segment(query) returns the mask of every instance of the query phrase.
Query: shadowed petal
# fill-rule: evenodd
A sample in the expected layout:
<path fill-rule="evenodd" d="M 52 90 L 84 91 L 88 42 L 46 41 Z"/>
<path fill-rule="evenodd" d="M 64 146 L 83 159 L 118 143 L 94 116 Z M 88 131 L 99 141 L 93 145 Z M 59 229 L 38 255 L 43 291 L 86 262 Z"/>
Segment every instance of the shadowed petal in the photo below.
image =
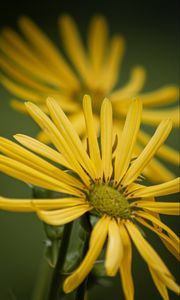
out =
<path fill-rule="evenodd" d="M 119 268 L 119 266 L 123 257 L 123 247 L 121 238 L 118 225 L 114 219 L 112 219 L 109 224 L 108 231 L 108 240 L 106 253 L 105 264 L 105 268 L 108 276 L 115 276 Z"/>
<path fill-rule="evenodd" d="M 134 288 L 132 272 L 132 247 L 130 239 L 125 227 L 124 226 L 124 225 L 120 223 L 119 226 L 120 233 L 123 246 L 123 252 L 124 254 L 119 266 L 120 273 L 123 290 L 126 300 L 133 300 L 134 298 Z"/>
<path fill-rule="evenodd" d="M 165 141 L 169 134 L 172 128 L 172 121 L 168 119 L 161 122 L 156 131 L 147 145 L 138 157 L 132 164 L 123 179 L 123 185 L 127 185 L 136 180 L 137 178 L 148 164 L 161 145 Z"/>
<path fill-rule="evenodd" d="M 146 262 L 153 268 L 158 271 L 162 273 L 166 276 L 172 277 L 171 273 L 169 271 L 164 263 L 159 256 L 151 246 L 143 237 L 139 230 L 137 228 L 132 222 L 126 221 L 125 225 L 137 249 Z"/>
<path fill-rule="evenodd" d="M 66 279 L 63 286 L 65 293 L 68 293 L 72 291 L 78 286 L 79 286 L 91 270 L 92 269 L 94 264 L 102 249 L 104 243 L 106 239 L 108 231 L 108 225 L 110 221 L 110 218 L 104 217 L 102 217 L 98 222 L 93 229 L 92 233 L 93 235 L 93 240 L 90 241 L 90 247 L 85 257 L 79 267 L 69 276 Z"/>

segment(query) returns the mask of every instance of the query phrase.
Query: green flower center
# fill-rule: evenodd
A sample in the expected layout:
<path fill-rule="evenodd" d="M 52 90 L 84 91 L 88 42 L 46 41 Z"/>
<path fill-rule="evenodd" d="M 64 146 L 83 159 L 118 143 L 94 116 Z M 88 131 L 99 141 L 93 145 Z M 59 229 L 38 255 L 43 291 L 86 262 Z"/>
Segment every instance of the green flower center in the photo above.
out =
<path fill-rule="evenodd" d="M 91 187 L 88 197 L 88 199 L 94 208 L 100 215 L 105 214 L 109 215 L 113 217 L 125 218 L 129 218 L 131 214 L 129 204 L 127 200 L 122 193 L 107 184 L 96 184 Z"/>

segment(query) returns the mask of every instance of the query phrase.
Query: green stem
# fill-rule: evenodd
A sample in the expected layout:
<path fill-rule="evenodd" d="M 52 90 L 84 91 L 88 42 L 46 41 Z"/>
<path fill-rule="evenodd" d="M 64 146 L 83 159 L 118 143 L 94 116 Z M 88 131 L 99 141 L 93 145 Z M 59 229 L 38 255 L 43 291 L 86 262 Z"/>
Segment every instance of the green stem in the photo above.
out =
<path fill-rule="evenodd" d="M 87 288 L 88 276 L 81 284 L 77 289 L 76 296 L 75 295 L 75 300 L 85 300 L 86 298 L 85 299 L 87 291 Z"/>
<path fill-rule="evenodd" d="M 51 286 L 49 294 L 48 300 L 57 300 L 59 296 L 60 291 L 59 290 L 60 286 L 60 282 L 62 281 L 61 269 L 62 270 L 65 260 L 68 248 L 69 241 L 71 233 L 72 227 L 72 222 L 67 224 L 64 227 L 63 235 L 62 237 L 60 250 L 56 266 L 54 272 L 53 277 L 51 282 Z"/>
<path fill-rule="evenodd" d="M 51 226 L 47 224 L 44 223 L 44 228 L 47 238 L 45 242 L 44 252 L 43 255 L 35 288 L 32 296 L 32 300 L 47 300 L 53 278 L 58 255 L 60 242 L 63 230 L 63 226 Z M 51 198 L 51 192 L 37 187 L 33 187 L 32 192 L 33 198 Z"/>
<path fill-rule="evenodd" d="M 47 298 L 48 290 L 49 290 L 54 270 L 49 264 L 45 258 L 46 247 L 45 245 L 45 249 L 39 272 L 38 276 L 38 280 L 36 284 L 34 292 L 32 298 L 32 300 L 46 300 Z"/>
<path fill-rule="evenodd" d="M 81 225 L 84 229 L 86 233 L 86 235 L 84 241 L 83 257 L 84 257 L 88 249 L 89 243 L 90 233 L 91 227 L 88 216 L 87 214 L 81 217 Z M 84 300 L 87 298 L 85 298 L 87 294 L 86 295 L 87 291 L 88 275 L 85 279 L 77 289 L 76 296 L 75 295 L 75 300 Z"/>

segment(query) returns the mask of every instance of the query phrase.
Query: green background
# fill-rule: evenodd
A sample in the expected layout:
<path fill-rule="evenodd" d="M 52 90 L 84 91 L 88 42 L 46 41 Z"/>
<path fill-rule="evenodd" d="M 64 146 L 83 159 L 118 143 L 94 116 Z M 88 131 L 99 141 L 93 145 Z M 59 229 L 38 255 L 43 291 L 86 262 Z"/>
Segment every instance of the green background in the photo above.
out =
<path fill-rule="evenodd" d="M 126 53 L 123 61 L 121 77 L 119 86 L 127 80 L 131 67 L 138 64 L 143 64 L 147 71 L 147 81 L 144 90 L 152 90 L 166 84 L 179 84 L 179 65 L 178 56 L 179 52 L 178 37 L 178 1 L 129 1 L 94 1 L 32 1 L 26 2 L 6 0 L 0 3 L 0 22 L 1 28 L 6 25 L 16 27 L 17 17 L 24 14 L 32 17 L 60 46 L 57 26 L 57 18 L 62 13 L 67 12 L 74 16 L 84 36 L 91 16 L 97 13 L 104 14 L 107 18 L 111 33 L 120 32 L 125 36 L 127 44 Z M 30 300 L 38 270 L 38 266 L 42 256 L 44 235 L 42 225 L 35 215 L 14 213 L 0 212 L 0 300 L 8 300 L 13 299 L 13 293 L 18 300 Z M 4 88 L 0 86 L 0 135 L 10 138 L 17 133 L 24 133 L 33 136 L 37 133 L 37 127 L 28 116 L 14 112 L 8 105 L 11 95 Z M 133 264 L 135 287 L 135 300 L 146 299 L 161 299 L 154 286 L 148 273 L 146 266 L 134 249 L 133 256 Z M 14 197 L 30 197 L 31 192 L 28 186 L 0 173 L 0 195 Z M 118 300 L 123 298 L 118 276 L 111 287 L 97 287 L 91 292 L 90 300 L 99 300 L 109 299 Z M 178 280 L 179 267 L 176 261 L 164 248 L 154 234 L 148 232 L 149 239 L 167 263 L 170 269 Z M 176 217 L 171 218 L 163 217 L 167 224 L 178 233 L 178 221 Z M 175 129 L 169 139 L 170 144 L 177 148 L 179 143 L 177 131 Z M 170 299 L 178 299 L 178 297 L 170 292 Z M 171 195 L 169 199 L 176 200 Z M 177 167 L 174 172 L 178 173 Z"/>

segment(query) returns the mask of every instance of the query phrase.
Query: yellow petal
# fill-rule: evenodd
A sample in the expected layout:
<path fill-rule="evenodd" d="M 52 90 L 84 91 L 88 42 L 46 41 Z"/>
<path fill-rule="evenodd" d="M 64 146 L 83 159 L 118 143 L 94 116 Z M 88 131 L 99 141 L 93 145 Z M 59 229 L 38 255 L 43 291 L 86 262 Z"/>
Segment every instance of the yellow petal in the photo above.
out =
<path fill-rule="evenodd" d="M 8 90 L 12 93 L 18 97 L 22 98 L 24 100 L 28 100 L 36 102 L 41 102 L 42 100 L 42 95 L 39 95 L 31 90 L 27 88 L 20 86 L 22 85 L 17 84 L 12 81 L 8 79 L 3 76 L 1 76 L 1 81 L 2 83 L 6 88 Z"/>
<path fill-rule="evenodd" d="M 79 162 L 90 176 L 94 179 L 95 177 L 95 168 L 87 153 L 84 148 L 80 139 L 77 133 L 59 105 L 58 104 L 53 98 L 48 98 L 47 101 L 47 106 L 49 110 L 50 114 L 51 117 L 54 123 L 57 127 L 59 131 L 62 135 L 71 149 L 74 155 Z"/>
<path fill-rule="evenodd" d="M 169 300 L 168 292 L 166 287 L 164 283 L 160 280 L 160 278 L 158 274 L 158 272 L 156 272 L 153 268 L 149 267 L 149 270 L 155 285 L 163 299 L 165 300 Z"/>
<path fill-rule="evenodd" d="M 126 298 L 126 300 L 133 300 L 134 298 L 134 287 L 132 273 L 132 248 L 130 239 L 128 234 L 123 224 L 120 223 L 119 227 L 121 238 L 123 245 L 123 251 L 124 255 L 119 267 L 122 285 L 124 294 Z"/>
<path fill-rule="evenodd" d="M 157 151 L 156 155 L 176 165 L 177 164 L 179 164 L 179 160 L 180 160 L 178 151 L 175 150 L 169 146 L 165 145 L 162 145 L 160 149 Z M 150 139 L 150 136 L 148 134 L 141 130 L 138 135 L 138 140 L 144 145 L 146 145 Z"/>
<path fill-rule="evenodd" d="M 164 230 L 176 244 L 178 247 L 179 243 L 179 239 L 175 233 L 166 225 L 158 219 L 152 215 L 146 212 L 142 211 L 138 211 L 135 213 L 136 215 L 148 220 L 148 221 L 152 222 L 153 225 L 160 228 Z"/>
<path fill-rule="evenodd" d="M 108 276 L 115 276 L 119 268 L 119 266 L 123 257 L 123 249 L 122 242 L 120 234 L 118 225 L 114 219 L 112 219 L 109 224 L 108 231 L 108 240 L 106 253 L 105 264 L 105 268 Z"/>
<path fill-rule="evenodd" d="M 13 45 L 13 49 L 17 51 L 17 55 L 19 53 L 27 59 L 32 63 L 36 63 L 40 68 L 41 64 L 42 63 L 38 59 L 33 51 L 31 51 L 31 48 L 29 48 L 28 44 L 23 40 L 21 36 L 10 28 L 7 27 L 3 29 L 2 34 L 2 35 L 6 42 L 7 42 L 11 45 Z"/>
<path fill-rule="evenodd" d="M 160 238 L 163 243 L 170 253 L 171 252 L 179 261 L 180 257 L 179 248 L 178 242 L 170 237 L 169 236 L 169 235 L 164 234 L 163 229 L 157 225 L 153 223 L 153 228 L 151 225 L 141 218 L 137 216 L 135 217 L 139 219 L 137 220 L 142 223 L 142 224 L 146 226 L 159 235 Z M 160 220 L 160 217 L 158 213 L 156 212 L 152 212 L 151 210 L 150 214 L 159 220 Z M 146 198 L 146 201 L 155 201 L 155 198 Z"/>
<path fill-rule="evenodd" d="M 74 206 L 73 206 L 66 208 L 64 208 L 57 210 L 50 211 L 40 210 L 37 208 L 36 212 L 39 218 L 44 222 L 51 225 L 56 226 L 62 225 L 70 222 L 76 219 L 88 211 L 92 209 L 89 205 L 90 204 L 82 204 Z"/>
<path fill-rule="evenodd" d="M 137 201 L 132 203 L 131 206 L 133 207 L 135 207 L 133 206 L 142 208 L 146 210 L 146 209 L 157 213 L 171 215 L 179 215 L 180 213 L 180 204 L 177 202 L 155 202 L 145 201 L 141 200 L 143 201 Z"/>
<path fill-rule="evenodd" d="M 162 273 L 159 273 L 159 276 L 163 283 L 171 290 L 177 294 L 180 295 L 180 289 L 179 285 L 175 282 L 173 278 L 168 276 L 164 276 L 166 275 Z"/>
<path fill-rule="evenodd" d="M 137 249 L 143 258 L 147 263 L 149 265 L 154 269 L 168 276 L 172 277 L 171 273 L 169 271 L 164 263 L 159 256 L 148 242 L 145 240 L 140 232 L 132 222 L 128 221 L 126 221 L 125 225 Z"/>
<path fill-rule="evenodd" d="M 74 129 L 75 129 L 79 136 L 85 136 L 86 130 L 85 121 L 83 113 L 80 111 L 78 114 L 77 112 L 73 115 L 71 115 L 70 114 L 69 119 L 73 125 Z"/>
<path fill-rule="evenodd" d="M 155 225 L 154 223 L 153 226 L 152 226 L 143 219 L 139 217 L 136 214 L 136 220 L 157 234 L 161 239 L 164 244 L 167 248 L 177 259 L 178 260 L 180 260 L 179 245 L 179 243 L 177 243 L 168 236 L 169 235 L 164 234 L 162 228 L 157 227 L 156 223 Z"/>
<path fill-rule="evenodd" d="M 50 96 L 56 100 L 59 104 L 65 113 L 66 112 L 67 112 L 71 114 L 75 113 L 75 114 L 79 111 L 80 107 L 79 103 L 76 101 L 74 101 L 74 97 L 71 96 L 73 95 L 66 94 L 66 92 L 62 90 L 59 90 L 61 91 L 55 93 L 55 92 L 47 95 L 48 97 Z M 67 92 L 68 94 L 68 91 Z M 47 111 L 48 113 L 48 110 Z"/>
<path fill-rule="evenodd" d="M 23 33 L 33 46 L 36 50 L 39 56 L 44 58 L 46 64 L 50 66 L 51 69 L 53 65 L 54 71 L 55 73 L 59 74 L 61 81 L 63 79 L 65 86 L 75 89 L 79 88 L 79 83 L 77 79 L 70 68 L 68 66 L 58 50 L 55 46 L 41 30 L 30 19 L 26 17 L 21 17 L 19 20 L 19 25 Z"/>
<path fill-rule="evenodd" d="M 104 90 L 106 94 L 111 90 L 116 83 L 118 78 L 118 74 L 120 62 L 121 62 L 124 51 L 124 40 L 121 36 L 117 35 L 112 38 L 110 45 L 110 49 L 108 55 L 107 61 L 106 61 L 102 76 L 101 80 L 100 78 L 99 87 L 103 90 Z"/>
<path fill-rule="evenodd" d="M 91 78 L 91 67 L 87 58 L 85 50 L 81 40 L 81 38 L 74 22 L 72 18 L 68 15 L 65 15 L 60 17 L 59 22 L 59 26 L 60 32 L 62 36 L 62 40 L 66 51 L 70 59 L 73 63 L 85 82 L 86 84 L 91 86 L 91 80 L 94 78 Z"/>
<path fill-rule="evenodd" d="M 175 174 L 172 172 L 164 165 L 158 160 L 154 157 L 149 163 L 147 166 L 143 171 L 143 175 L 148 178 L 151 182 L 158 183 L 166 182 L 174 179 L 175 178 Z"/>
<path fill-rule="evenodd" d="M 30 212 L 34 211 L 34 207 L 32 205 L 32 200 L 30 199 L 10 199 L 2 197 L 0 197 L 0 210 L 10 211 L 19 212 Z"/>
<path fill-rule="evenodd" d="M 58 152 L 52 148 L 31 137 L 21 134 L 16 134 L 14 137 L 18 142 L 32 151 L 44 157 L 49 159 L 54 162 L 66 167 L 67 168 L 69 168 L 69 166 L 65 159 L 64 159 L 63 155 Z"/>
<path fill-rule="evenodd" d="M 44 144 L 48 144 L 52 143 L 50 138 L 46 131 L 42 131 L 38 132 L 38 134 L 36 135 L 36 139 L 42 143 Z M 27 107 L 26 110 L 27 112 Z"/>
<path fill-rule="evenodd" d="M 44 209 L 51 210 L 61 208 L 65 208 L 81 204 L 83 204 L 84 200 L 85 199 L 79 198 L 69 198 L 49 199 L 12 199 L 8 198 L 0 197 L 0 209 L 9 211 L 26 212 L 30 212 L 35 211 L 38 209 Z"/>
<path fill-rule="evenodd" d="M 144 107 L 153 107 L 166 104 L 166 103 L 169 104 L 172 102 L 176 102 L 179 95 L 179 88 L 175 86 L 166 86 L 151 92 L 140 94 L 139 96 L 141 99 L 143 103 Z"/>
<path fill-rule="evenodd" d="M 159 148 L 163 143 L 168 136 L 172 128 L 172 123 L 173 122 L 168 119 L 161 122 L 156 131 L 147 145 L 138 157 L 132 164 L 127 172 L 124 177 L 123 180 L 124 185 L 127 185 L 136 180 L 146 166 L 148 164 Z"/>
<path fill-rule="evenodd" d="M 5 57 L 3 54 L 3 59 L 9 61 L 9 58 L 13 66 L 23 71 L 27 76 L 31 76 L 43 82 L 54 85 L 55 86 L 61 86 L 61 81 L 51 72 L 45 68 L 43 64 L 39 63 L 39 59 L 35 56 L 29 58 L 29 52 L 32 52 L 32 49 L 28 50 L 28 56 L 21 53 L 21 51 L 17 50 L 14 46 L 14 42 L 10 41 L 10 43 L 5 37 L 4 39 L 1 35 L 0 40 L 0 48 L 6 55 Z"/>
<path fill-rule="evenodd" d="M 9 157 L 14 159 L 15 161 L 20 162 L 27 166 L 34 168 L 39 171 L 50 176 L 67 184 L 69 184 L 78 188 L 83 188 L 83 186 L 81 182 L 70 175 L 51 164 L 45 160 L 41 158 L 24 148 L 9 140 L 2 137 L 0 137 L 0 151 L 5 154 Z"/>
<path fill-rule="evenodd" d="M 131 71 L 130 79 L 128 83 L 126 85 L 119 89 L 114 91 L 111 95 L 110 93 L 110 100 L 114 103 L 116 104 L 117 102 L 116 109 L 118 104 L 126 106 L 126 108 L 128 107 L 130 99 L 135 96 L 137 95 L 137 94 L 142 88 L 144 84 L 145 78 L 146 73 L 143 67 L 139 66 L 135 66 Z"/>
<path fill-rule="evenodd" d="M 97 238 L 98 234 L 100 237 L 101 233 L 101 232 L 103 224 L 104 221 L 102 220 L 106 220 L 104 224 L 106 224 L 106 222 L 107 220 L 109 225 L 110 219 L 109 217 L 104 215 L 102 218 L 98 219 L 91 233 L 89 243 L 89 248 L 93 248 L 96 243 Z M 108 232 L 108 227 L 107 229 L 107 234 Z"/>
<path fill-rule="evenodd" d="M 0 155 L 0 170 L 6 174 L 22 181 L 41 187 L 51 190 L 66 193 L 77 196 L 82 196 L 82 194 L 79 190 L 72 187 L 54 178 L 53 177 L 43 173 L 22 163 L 7 157 Z"/>
<path fill-rule="evenodd" d="M 142 116 L 142 119 L 143 123 L 148 124 L 152 125 L 151 126 L 159 124 L 161 121 L 162 120 L 169 118 L 173 120 L 173 126 L 174 126 L 178 127 L 179 125 L 180 118 L 179 117 L 179 107 L 177 106 L 175 107 L 166 109 L 162 109 L 158 111 L 156 110 L 144 109 Z"/>
<path fill-rule="evenodd" d="M 86 173 L 82 167 L 78 162 L 71 148 L 64 139 L 62 135 L 60 133 L 57 128 L 47 115 L 46 115 L 40 110 L 38 106 L 37 106 L 32 103 L 26 103 L 26 104 L 28 111 L 32 117 L 38 124 L 42 129 L 46 131 L 51 140 L 55 146 L 63 155 L 71 167 L 71 169 L 75 171 L 81 178 L 86 185 L 89 185 L 89 177 Z"/>
<path fill-rule="evenodd" d="M 94 227 L 92 233 L 94 237 L 89 249 L 85 257 L 79 267 L 69 276 L 66 279 L 63 286 L 65 293 L 68 293 L 72 291 L 82 283 L 82 282 L 89 273 L 93 267 L 94 264 L 97 258 L 100 254 L 103 246 L 106 239 L 108 230 L 108 226 L 110 219 L 106 217 L 102 217 Z M 96 231 L 97 226 L 98 227 L 98 231 L 96 233 Z"/>
<path fill-rule="evenodd" d="M 73 207 L 77 205 L 81 205 L 85 203 L 85 199 L 83 198 L 68 197 L 68 198 L 50 199 L 34 199 L 30 202 L 32 202 L 32 204 L 36 210 L 37 212 L 37 209 L 41 210 L 50 210 L 64 208 Z"/>
<path fill-rule="evenodd" d="M 159 183 L 166 182 L 175 178 L 175 175 L 164 165 L 158 160 L 154 157 L 153 157 L 146 167 L 144 169 L 141 174 L 148 178 L 151 182 Z M 142 152 L 143 148 L 138 142 L 138 136 L 137 138 L 137 142 L 135 146 L 135 153 L 137 157 Z"/>
<path fill-rule="evenodd" d="M 31 89 L 38 94 L 39 93 L 43 94 L 50 95 L 58 91 L 56 90 L 58 89 L 49 87 L 44 83 L 40 83 L 36 78 L 36 80 L 29 75 L 30 74 L 25 74 L 21 69 L 13 67 L 15 66 L 7 60 L 4 59 L 0 57 L 0 65 L 3 70 L 14 80 L 17 82 L 17 81 L 21 84 L 25 85 L 26 87 Z"/>
<path fill-rule="evenodd" d="M 5 28 L 2 33 L 2 35 L 5 41 L 6 41 L 6 45 L 10 45 L 11 52 L 9 53 L 8 51 L 8 55 L 12 56 L 14 58 L 12 54 L 19 56 L 20 59 L 18 59 L 19 65 L 22 66 L 21 64 L 23 60 L 23 58 L 29 63 L 33 64 L 36 70 L 40 70 L 41 74 L 42 73 L 44 72 L 49 74 L 50 75 L 49 71 L 45 66 L 45 61 L 43 61 L 42 56 L 40 59 L 37 55 L 36 51 L 32 51 L 32 49 L 26 41 L 18 34 L 10 28 Z M 55 77 L 52 73 L 51 76 L 55 78 Z M 46 83 L 52 83 L 50 79 L 50 81 Z M 5 50 L 5 54 L 7 54 L 6 52 Z M 20 71 L 19 67 L 18 70 Z"/>
<path fill-rule="evenodd" d="M 106 98 L 105 98 L 101 107 L 101 114 L 100 118 L 101 118 L 100 122 L 101 126 L 100 131 L 101 129 L 101 148 L 102 162 L 102 166 L 105 179 L 106 180 L 111 178 L 112 170 L 112 136 L 113 130 L 112 125 L 113 127 L 112 120 L 112 109 L 111 102 Z"/>
<path fill-rule="evenodd" d="M 114 177 L 117 182 L 119 183 L 126 172 L 128 168 L 132 155 L 136 141 L 136 139 L 138 132 L 141 120 L 142 106 L 141 102 L 138 100 L 134 100 L 136 101 L 133 101 L 128 112 L 124 127 L 117 147 L 117 153 L 115 159 L 115 173 Z"/>
<path fill-rule="evenodd" d="M 86 124 L 87 133 L 89 150 L 90 154 L 90 158 L 91 158 L 96 168 L 96 174 L 97 178 L 101 177 L 102 175 L 102 165 L 101 160 L 99 147 L 95 128 L 94 123 L 92 111 L 92 107 L 91 100 L 90 96 L 86 95 L 85 95 L 83 99 L 83 107 Z"/>
<path fill-rule="evenodd" d="M 107 46 L 107 36 L 108 32 L 107 25 L 105 18 L 102 16 L 97 16 L 93 17 L 90 23 L 88 38 L 89 54 L 93 71 L 97 79 L 102 69 L 102 66 L 104 61 L 104 57 L 106 52 Z"/>
<path fill-rule="evenodd" d="M 141 186 L 143 187 L 140 187 L 134 191 L 132 191 L 133 195 L 133 198 L 144 197 L 142 198 L 149 197 L 154 197 L 163 196 L 176 193 L 179 191 L 179 187 L 180 179 L 179 177 L 175 179 L 164 183 L 152 186 L 147 187 Z"/>
<path fill-rule="evenodd" d="M 22 113 L 26 113 L 27 115 L 27 110 L 24 104 L 25 103 L 19 100 L 13 99 L 10 101 L 10 106 L 17 111 Z"/>

